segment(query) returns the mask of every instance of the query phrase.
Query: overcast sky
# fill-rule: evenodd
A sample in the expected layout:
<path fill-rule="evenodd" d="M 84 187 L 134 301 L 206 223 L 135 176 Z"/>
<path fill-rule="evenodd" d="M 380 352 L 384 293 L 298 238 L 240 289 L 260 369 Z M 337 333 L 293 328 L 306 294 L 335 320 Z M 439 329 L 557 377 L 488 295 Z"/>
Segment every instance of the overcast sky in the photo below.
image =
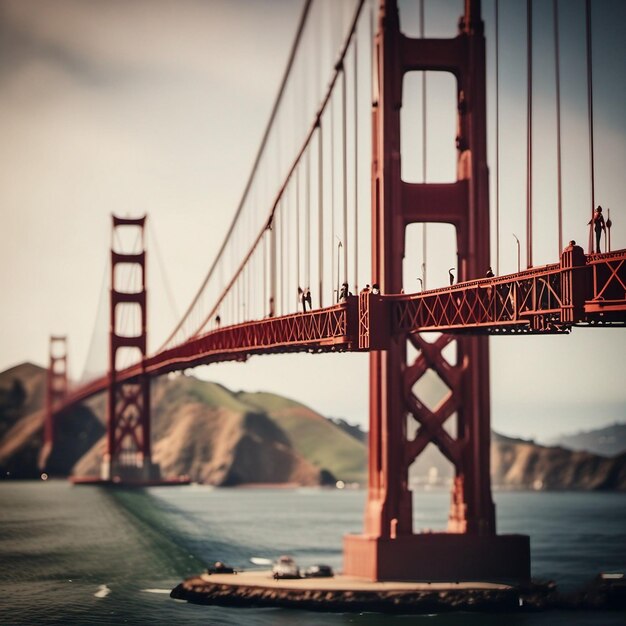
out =
<path fill-rule="evenodd" d="M 284 69 L 302 3 L 289 0 L 110 0 L 103 2 L 72 0 L 0 0 L 0 210 L 0 278 L 3 297 L 0 312 L 0 370 L 26 360 L 46 364 L 49 334 L 70 334 L 71 373 L 80 376 L 91 340 L 108 259 L 111 214 L 149 214 L 151 250 L 149 274 L 151 331 L 155 346 L 173 326 L 178 315 L 168 302 L 158 257 L 162 258 L 178 313 L 186 307 L 201 282 L 234 214 L 264 129 Z M 540 438 L 626 419 L 626 388 L 624 381 L 626 330 L 574 330 L 570 336 L 492 338 L 492 426 L 507 434 Z M 255 357 L 245 364 L 221 364 L 195 370 L 197 374 L 237 389 L 274 391 L 301 400 L 324 414 L 367 425 L 367 355 L 346 354 Z M 594 0 L 597 202 L 613 208 L 614 248 L 626 247 L 624 203 L 626 196 L 626 53 L 620 30 L 626 22 L 626 2 Z M 516 271 L 514 232 L 524 239 L 525 95 L 523 14 L 516 3 L 502 1 L 501 75 L 501 273 Z M 580 39 L 583 1 L 563 3 L 562 86 L 563 93 L 565 236 L 585 242 L 589 191 L 585 87 L 584 47 Z M 540 14 L 550 3 L 537 4 L 536 198 L 539 213 L 535 264 L 556 261 L 552 53 L 547 41 L 548 18 Z M 427 33 L 453 36 L 461 2 L 427 2 Z M 493 2 L 483 1 L 488 37 L 493 33 Z M 494 179 L 493 116 L 489 125 L 492 184 Z M 404 3 L 407 23 L 416 3 Z M 489 69 L 493 71 L 493 39 L 489 42 Z M 494 92 L 490 90 L 489 107 L 493 114 Z"/>

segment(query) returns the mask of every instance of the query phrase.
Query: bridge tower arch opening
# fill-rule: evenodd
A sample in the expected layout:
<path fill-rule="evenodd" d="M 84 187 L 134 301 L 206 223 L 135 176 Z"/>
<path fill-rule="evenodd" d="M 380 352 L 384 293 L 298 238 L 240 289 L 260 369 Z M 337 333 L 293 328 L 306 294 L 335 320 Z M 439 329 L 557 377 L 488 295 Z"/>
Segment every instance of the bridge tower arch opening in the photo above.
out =
<path fill-rule="evenodd" d="M 150 407 L 150 378 L 143 370 L 147 349 L 147 304 L 145 232 L 146 216 L 138 218 L 123 218 L 112 215 L 109 358 L 109 377 L 107 391 L 107 445 L 101 468 L 101 479 L 119 482 L 139 482 L 160 479 L 159 468 L 151 460 Z M 141 365 L 141 372 L 133 379 L 117 381 L 117 373 L 121 365 L 121 358 L 134 352 Z M 115 242 L 123 240 L 118 235 L 120 231 L 128 231 L 133 229 L 137 232 L 141 250 L 122 251 L 116 250 Z M 135 330 L 130 332 L 123 327 L 123 320 L 130 316 L 136 318 Z M 121 284 L 123 275 L 127 278 L 125 286 Z"/>
<path fill-rule="evenodd" d="M 518 535 L 497 535 L 490 480 L 490 423 L 488 337 L 442 335 L 431 343 L 415 332 L 391 338 L 387 349 L 370 352 L 370 395 L 369 482 L 363 534 L 344 537 L 344 573 L 374 580 L 528 580 L 530 576 L 529 537 Z M 434 222 L 454 225 L 456 236 L 458 282 L 483 277 L 490 264 L 488 175 L 486 149 L 485 41 L 479 0 L 467 0 L 457 36 L 450 39 L 409 38 L 401 32 L 396 0 L 380 0 L 376 35 L 372 127 L 372 281 L 379 283 L 383 294 L 401 293 L 406 229 L 409 224 Z M 401 179 L 400 115 L 404 74 L 413 71 L 451 72 L 457 80 L 457 181 L 449 183 L 408 183 Z M 408 468 L 430 443 L 436 445 L 455 468 L 447 533 L 413 533 L 413 504 L 408 482 Z M 418 382 L 428 372 L 435 372 L 450 390 L 442 402 L 430 409 L 414 392 Z M 443 353 L 456 341 L 457 364 L 451 365 Z M 410 440 L 407 433 L 407 417 L 417 421 L 417 434 Z M 455 438 L 444 425 L 453 415 L 456 419 Z M 407 362 L 407 342 L 417 350 L 417 358 Z"/>

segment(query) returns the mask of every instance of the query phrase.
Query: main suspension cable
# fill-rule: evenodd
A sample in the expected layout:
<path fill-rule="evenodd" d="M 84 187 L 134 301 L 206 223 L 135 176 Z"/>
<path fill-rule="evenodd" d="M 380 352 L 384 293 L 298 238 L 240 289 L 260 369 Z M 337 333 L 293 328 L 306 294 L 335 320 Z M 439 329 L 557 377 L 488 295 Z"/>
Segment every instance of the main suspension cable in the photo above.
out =
<path fill-rule="evenodd" d="M 315 115 L 313 123 L 303 142 L 302 146 L 286 175 L 285 179 L 278 191 L 272 204 L 269 217 L 264 228 L 253 242 L 248 253 L 244 257 L 234 275 L 224 289 L 211 311 L 204 319 L 192 336 L 197 337 L 223 301 L 236 281 L 243 268 L 261 239 L 266 229 L 272 226 L 275 214 L 280 204 L 284 206 L 283 201 L 284 195 L 293 175 L 295 170 L 312 140 L 314 134 L 320 125 L 322 116 L 331 102 L 331 98 L 339 75 L 339 68 L 346 55 L 357 25 L 365 0 L 359 0 L 354 12 L 352 22 L 337 61 L 334 72 L 327 87 L 325 95 Z M 183 320 L 160 350 L 164 349 L 182 326 Z M 195 300 L 197 301 L 201 294 L 197 293 Z M 278 294 L 281 299 L 283 294 Z M 283 291 L 281 283 L 281 292 Z"/>
<path fill-rule="evenodd" d="M 313 0 L 305 0 L 294 40 L 292 45 L 283 77 L 267 124 L 248 179 L 233 219 L 221 246 L 200 288 L 180 321 L 159 350 L 163 350 L 176 335 L 199 300 L 204 290 L 212 276 L 227 245 L 242 212 L 267 143 L 285 91 L 287 83 L 304 30 L 311 5 Z"/>

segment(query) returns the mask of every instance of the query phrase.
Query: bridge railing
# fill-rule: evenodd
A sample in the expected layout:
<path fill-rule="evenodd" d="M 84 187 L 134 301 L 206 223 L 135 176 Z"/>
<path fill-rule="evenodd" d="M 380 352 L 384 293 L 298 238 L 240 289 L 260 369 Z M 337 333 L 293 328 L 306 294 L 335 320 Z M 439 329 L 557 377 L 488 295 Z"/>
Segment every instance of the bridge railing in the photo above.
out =
<path fill-rule="evenodd" d="M 515 275 L 469 281 L 461 284 L 417 294 L 394 297 L 391 316 L 393 333 L 401 333 L 423 331 L 451 331 L 460 332 L 470 330 L 496 333 L 501 332 L 545 332 L 559 328 L 550 328 L 550 324 L 558 323 L 563 305 L 561 294 L 561 265 L 555 264 L 537 268 L 530 269 Z"/>
<path fill-rule="evenodd" d="M 324 351 L 353 349 L 355 335 L 349 330 L 354 324 L 350 321 L 356 317 L 356 298 L 352 297 L 346 302 L 322 309 L 278 317 L 271 317 L 216 329 L 183 344 L 162 352 L 145 360 L 143 365 L 145 373 L 158 374 L 196 365 L 227 360 L 244 360 L 249 356 L 257 352 L 270 353 L 317 350 Z"/>
<path fill-rule="evenodd" d="M 560 263 L 529 269 L 516 274 L 494 278 L 484 278 L 418 294 L 393 296 L 390 316 L 392 333 L 435 331 L 442 332 L 530 333 L 568 332 L 573 324 L 626 323 L 626 250 L 606 254 L 585 256 L 580 247 L 569 247 L 563 253 Z"/>
<path fill-rule="evenodd" d="M 604 254 L 592 254 L 587 257 L 587 265 L 591 274 L 590 296 L 585 303 L 585 312 L 590 313 L 598 313 L 606 315 L 609 319 L 613 318 L 613 313 L 622 311 L 626 305 L 626 253 L 623 250 Z"/>

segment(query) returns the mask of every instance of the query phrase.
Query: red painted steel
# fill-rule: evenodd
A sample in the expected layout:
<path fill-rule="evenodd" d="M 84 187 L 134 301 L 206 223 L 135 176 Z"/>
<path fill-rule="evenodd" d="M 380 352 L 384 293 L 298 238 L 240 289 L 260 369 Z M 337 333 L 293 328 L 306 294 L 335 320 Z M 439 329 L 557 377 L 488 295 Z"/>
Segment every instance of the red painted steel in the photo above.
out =
<path fill-rule="evenodd" d="M 64 405 L 68 392 L 67 343 L 67 336 L 50 336 L 49 349 L 49 366 L 46 381 L 46 393 L 44 431 L 44 443 L 40 453 L 38 463 L 41 470 L 45 469 L 47 462 L 55 441 L 56 423 L 58 414 Z"/>
<path fill-rule="evenodd" d="M 55 413 L 106 388 L 108 392 L 108 437 L 103 479 L 151 479 L 149 377 L 197 365 L 229 360 L 246 360 L 250 355 L 302 351 L 370 351 L 370 466 L 364 535 L 346 537 L 344 572 L 373 579 L 444 579 L 482 578 L 523 580 L 529 577 L 529 548 L 527 536 L 497 536 L 489 473 L 489 367 L 487 337 L 480 335 L 567 332 L 573 325 L 626 324 L 626 251 L 588 256 L 575 244 L 565 249 L 559 263 L 497 278 L 481 279 L 489 265 L 489 220 L 486 154 L 485 53 L 479 0 L 467 0 L 458 36 L 449 40 L 411 39 L 400 32 L 396 0 L 381 0 L 376 45 L 375 101 L 373 114 L 372 215 L 372 282 L 380 285 L 382 294 L 363 293 L 337 305 L 305 313 L 249 321 L 192 337 L 150 356 L 146 356 L 146 255 L 111 251 L 112 271 L 109 375 L 71 393 L 55 404 Z M 450 71 L 457 80 L 458 112 L 458 181 L 448 184 L 409 184 L 400 179 L 400 117 L 403 77 L 407 71 Z M 459 284 L 412 295 L 402 295 L 402 268 L 406 226 L 415 222 L 443 222 L 456 228 Z M 409 465 L 432 443 L 456 467 L 447 533 L 413 535 L 413 503 L 407 480 Z M 116 327 L 116 308 L 131 303 L 141 308 L 141 334 L 124 338 Z M 115 266 L 132 264 L 142 271 L 142 287 L 136 294 L 115 289 Z M 438 404 L 430 409 L 416 391 L 421 380 L 434 373 L 448 389 Z M 130 368 L 116 370 L 117 351 L 131 346 L 141 352 L 141 360 Z M 143 234 L 145 219 L 113 218 L 113 229 L 138 226 Z M 445 333 L 431 343 L 418 333 L 426 331 Z M 454 363 L 444 356 L 452 343 L 457 344 Z M 406 361 L 409 343 L 419 354 L 413 362 Z M 408 436 L 407 419 L 415 421 L 415 437 Z M 318 127 L 321 111 L 307 138 L 307 145 Z M 455 419 L 455 435 L 446 428 Z M 245 260 L 233 280 L 243 271 Z"/>
<path fill-rule="evenodd" d="M 143 248 L 145 223 L 146 218 L 123 218 L 112 216 L 112 242 L 115 237 L 115 230 L 121 228 L 140 228 L 142 251 L 138 253 L 120 253 L 111 248 L 110 328 L 109 341 L 109 374 L 106 380 L 108 396 L 107 409 L 107 448 L 102 462 L 101 476 L 102 480 L 145 480 L 153 478 L 154 469 L 151 460 L 150 421 L 150 380 L 143 369 L 147 348 L 147 303 L 146 280 L 146 254 Z M 124 336 L 118 327 L 118 308 L 127 305 L 139 306 L 141 323 L 139 334 L 132 336 Z M 138 291 L 130 292 L 118 290 L 116 283 L 116 268 L 122 264 L 133 267 L 141 273 L 141 284 Z M 138 369 L 131 378 L 118 376 L 117 363 L 118 351 L 131 348 L 139 350 L 141 357 Z"/>
<path fill-rule="evenodd" d="M 145 360 L 144 365 L 145 371 L 151 374 L 160 374 L 196 365 L 228 360 L 245 360 L 253 354 L 281 353 L 299 351 L 344 351 L 354 349 L 355 338 L 350 323 L 356 316 L 356 297 L 350 297 L 348 302 L 310 312 L 269 318 L 221 328 L 189 341 L 182 345 L 162 352 Z"/>
<path fill-rule="evenodd" d="M 467 0 L 458 37 L 448 40 L 411 39 L 401 34 L 396 0 L 380 0 L 374 83 L 372 194 L 372 278 L 385 294 L 401 294 L 406 225 L 415 222 L 448 222 L 456 228 L 459 279 L 465 281 L 483 276 L 489 265 L 489 216 L 486 153 L 485 46 L 479 0 Z M 429 568 L 412 562 L 411 550 L 404 548 L 414 540 L 412 495 L 408 485 L 408 467 L 429 443 L 433 443 L 456 467 L 448 527 L 450 532 L 489 538 L 495 537 L 495 511 L 491 495 L 489 456 L 490 428 L 488 338 L 479 336 L 456 338 L 457 364 L 451 365 L 442 353 L 453 337 L 445 336 L 431 344 L 402 326 L 390 338 L 387 350 L 370 352 L 370 433 L 368 497 L 363 536 L 346 536 L 344 547 L 344 572 L 375 579 L 420 577 Z M 456 77 L 458 102 L 457 146 L 458 150 L 458 181 L 450 185 L 410 184 L 401 180 L 400 114 L 404 73 L 415 71 L 449 71 Z M 447 386 L 447 394 L 431 411 L 418 396 L 415 385 L 429 372 L 435 372 Z M 468 299 L 447 298 L 446 306 L 432 311 L 432 318 L 467 307 Z M 513 569 L 524 578 L 529 576 L 529 553 L 522 548 L 525 560 Z M 410 440 L 407 430 L 407 415 L 419 424 L 415 438 Z M 407 340 L 419 351 L 413 364 L 407 363 Z M 456 414 L 456 438 L 443 428 L 447 420 Z M 386 553 L 392 554 L 390 569 L 381 567 Z M 440 561 L 444 556 L 434 548 L 426 553 Z M 454 572 L 460 564 L 452 557 Z M 486 552 L 485 563 L 493 558 Z"/>
<path fill-rule="evenodd" d="M 482 333 L 489 334 L 541 334 L 569 332 L 573 326 L 626 325 L 626 250 L 586 256 L 580 246 L 569 246 L 563 252 L 560 264 L 538 267 L 508 276 L 470 281 L 450 287 L 411 295 L 386 297 L 392 309 L 392 333 L 425 331 Z"/>
<path fill-rule="evenodd" d="M 554 264 L 492 279 L 478 279 L 439 289 L 412 294 L 378 295 L 367 293 L 349 297 L 347 302 L 310 312 L 252 321 L 233 326 L 225 326 L 175 347 L 147 357 L 140 363 L 116 372 L 116 381 L 121 382 L 135 379 L 144 373 L 154 376 L 199 365 L 232 360 L 244 360 L 255 354 L 298 352 L 363 351 L 386 348 L 392 335 L 431 331 L 447 333 L 512 334 L 568 332 L 574 326 L 626 325 L 626 299 L 623 286 L 626 282 L 626 249 L 607 254 L 586 256 L 574 266 L 566 248 L 560 264 Z M 68 392 L 56 412 L 83 401 L 109 387 L 109 375 Z"/>
<path fill-rule="evenodd" d="M 587 257 L 586 265 L 591 269 L 591 284 L 590 297 L 585 298 L 584 310 L 586 314 L 599 314 L 595 321 L 611 322 L 612 320 L 623 321 L 624 317 L 623 313 L 626 306 L 626 251 L 621 250 L 604 254 L 592 254 Z"/>

